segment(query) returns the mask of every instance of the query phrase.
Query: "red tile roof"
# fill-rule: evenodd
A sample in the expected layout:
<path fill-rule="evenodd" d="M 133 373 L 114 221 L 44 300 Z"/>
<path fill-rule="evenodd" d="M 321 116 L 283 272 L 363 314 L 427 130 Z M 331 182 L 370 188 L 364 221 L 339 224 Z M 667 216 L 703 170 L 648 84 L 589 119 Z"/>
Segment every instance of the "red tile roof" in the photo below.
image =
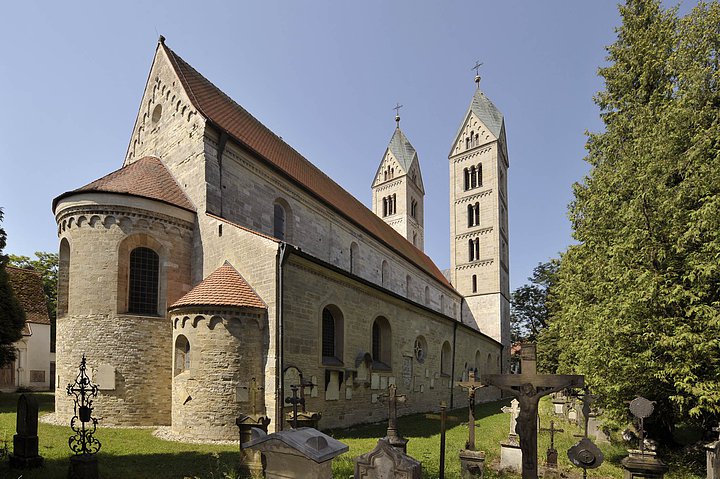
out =
<path fill-rule="evenodd" d="M 194 106 L 205 118 L 217 127 L 225 131 L 238 142 L 253 152 L 333 209 L 408 260 L 432 276 L 443 285 L 453 288 L 447 279 L 429 257 L 413 245 L 360 202 L 276 135 L 161 42 L 160 47 L 164 49 Z"/>
<path fill-rule="evenodd" d="M 26 323 L 50 324 L 50 320 L 47 305 L 47 300 L 43 288 L 43 282 L 40 273 L 32 270 L 19 268 L 6 265 L 6 269 L 11 287 L 26 315 Z M 23 332 L 25 335 L 27 328 L 27 324 Z M 31 334 L 28 330 L 26 334 Z"/>
<path fill-rule="evenodd" d="M 185 295 L 168 308 L 173 309 L 185 306 L 211 306 L 267 308 L 267 306 L 252 288 L 227 260 L 223 265 L 212 273 Z"/>
<path fill-rule="evenodd" d="M 93 191 L 126 194 L 160 201 L 195 213 L 195 208 L 167 169 L 157 157 L 147 156 L 86 185 L 75 190 L 64 193 L 53 200 L 53 211 L 60 199 L 74 194 Z"/>

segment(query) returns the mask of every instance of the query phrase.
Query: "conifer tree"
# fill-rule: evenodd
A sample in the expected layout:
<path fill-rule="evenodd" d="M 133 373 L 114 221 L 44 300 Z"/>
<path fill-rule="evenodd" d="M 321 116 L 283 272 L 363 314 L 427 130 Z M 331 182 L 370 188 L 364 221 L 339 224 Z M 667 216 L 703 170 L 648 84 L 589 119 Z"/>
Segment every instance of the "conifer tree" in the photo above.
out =
<path fill-rule="evenodd" d="M 15 350 L 13 344 L 22 337 L 22 331 L 25 321 L 25 315 L 14 294 L 9 283 L 7 273 L 5 269 L 8 259 L 3 252 L 6 242 L 7 237 L 4 229 L 0 226 L 0 367 L 2 367 L 15 359 Z M 2 209 L 0 207 L 0 223 L 1 225 L 4 215 Z"/>
<path fill-rule="evenodd" d="M 601 133 L 589 134 L 586 159 L 592 169 L 582 183 L 574 185 L 574 199 L 569 210 L 576 241 L 563 255 L 553 294 L 557 314 L 542 338 L 557 355 L 558 371 L 584 373 L 610 415 L 620 419 L 627 414 L 627 402 L 639 394 L 657 402 L 655 418 L 666 431 L 682 420 L 713 421 L 720 412 L 720 195 L 720 70 L 717 63 L 720 44 L 720 4 L 701 4 L 684 18 L 678 18 L 676 9 L 664 10 L 658 0 L 628 0 L 620 9 L 622 21 L 616 42 L 608 48 L 608 66 L 600 69 L 606 88 L 595 97 L 606 129 Z"/>

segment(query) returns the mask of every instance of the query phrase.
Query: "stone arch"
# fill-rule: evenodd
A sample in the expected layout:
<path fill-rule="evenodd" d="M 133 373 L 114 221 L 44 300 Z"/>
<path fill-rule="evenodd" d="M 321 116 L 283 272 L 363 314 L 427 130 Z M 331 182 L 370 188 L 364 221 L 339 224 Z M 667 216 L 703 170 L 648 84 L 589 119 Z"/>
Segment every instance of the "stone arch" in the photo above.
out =
<path fill-rule="evenodd" d="M 218 324 L 222 324 L 224 321 L 222 317 L 216 315 L 211 317 L 208 323 L 208 328 L 213 331 Z"/>
<path fill-rule="evenodd" d="M 69 291 L 70 273 L 71 251 L 69 240 L 66 238 L 62 238 L 60 242 L 58 260 L 58 264 L 57 311 L 57 316 L 60 317 L 64 316 L 68 313 L 69 307 Z"/>
<path fill-rule="evenodd" d="M 392 370 L 392 333 L 389 321 L 385 316 L 377 316 L 372 324 L 371 337 L 371 352 L 373 360 L 373 369 L 380 370 Z"/>
<path fill-rule="evenodd" d="M 440 365 L 440 372 L 442 375 L 449 376 L 452 372 L 452 350 L 449 341 L 444 341 L 441 348 Z"/>
<path fill-rule="evenodd" d="M 194 317 L 192 321 L 192 326 L 193 328 L 197 328 L 198 324 L 202 321 L 206 319 L 206 317 L 202 315 L 198 315 Z"/>
<path fill-rule="evenodd" d="M 174 355 L 174 372 L 173 376 L 177 376 L 177 375 L 190 370 L 191 366 L 190 342 L 186 336 L 180 333 L 175 340 Z"/>
<path fill-rule="evenodd" d="M 129 313 L 131 308 L 129 304 L 130 270 L 131 253 L 138 248 L 148 249 L 154 252 L 157 256 L 158 261 L 156 306 L 154 314 L 150 314 L 146 312 L 139 314 L 154 316 L 163 315 L 165 310 L 166 296 L 166 265 L 168 256 L 167 248 L 154 237 L 145 233 L 137 233 L 127 236 L 118 243 L 117 255 L 118 261 L 117 294 L 117 311 L 120 313 Z"/>
<path fill-rule="evenodd" d="M 334 304 L 327 304 L 321 309 L 320 326 L 321 360 L 322 364 L 331 365 L 342 365 L 344 361 L 344 315 L 338 306 Z"/>

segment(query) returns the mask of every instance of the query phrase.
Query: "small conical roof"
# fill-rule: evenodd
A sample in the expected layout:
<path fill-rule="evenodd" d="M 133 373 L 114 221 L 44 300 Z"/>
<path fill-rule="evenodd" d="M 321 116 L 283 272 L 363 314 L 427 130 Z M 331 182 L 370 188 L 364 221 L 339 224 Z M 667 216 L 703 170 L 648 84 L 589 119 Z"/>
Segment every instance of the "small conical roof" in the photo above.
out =
<path fill-rule="evenodd" d="M 249 307 L 267 309 L 266 305 L 253 289 L 229 262 L 225 261 L 223 265 L 212 273 L 180 299 L 171 305 L 169 309 L 173 309 L 185 306 L 212 306 L 235 307 Z"/>

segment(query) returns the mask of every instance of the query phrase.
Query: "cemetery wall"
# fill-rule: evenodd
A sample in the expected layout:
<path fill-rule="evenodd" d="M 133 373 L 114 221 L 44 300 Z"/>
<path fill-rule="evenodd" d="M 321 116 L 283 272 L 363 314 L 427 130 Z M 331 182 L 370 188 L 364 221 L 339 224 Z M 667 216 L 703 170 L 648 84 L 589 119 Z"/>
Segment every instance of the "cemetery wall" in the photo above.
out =
<path fill-rule="evenodd" d="M 82 355 L 86 353 L 89 372 L 95 374 L 101 366 L 112 371 L 110 377 L 104 377 L 94 413 L 107 424 L 132 425 L 170 424 L 171 352 L 172 331 L 166 315 L 166 307 L 190 290 L 190 264 L 193 236 L 193 213 L 158 202 L 141 198 L 102 193 L 83 193 L 63 198 L 56 207 L 61 258 L 59 276 L 64 279 L 59 291 L 56 361 L 57 384 L 61 388 L 75 379 Z M 130 250 L 139 246 L 151 248 L 159 255 L 160 275 L 158 311 L 156 315 L 137 315 L 127 313 L 127 270 Z M 56 412 L 60 420 L 69 421 L 73 414 L 73 402 L 65 394 L 56 394 Z"/>
<path fill-rule="evenodd" d="M 242 413 L 248 414 L 252 412 L 250 384 L 253 377 L 262 385 L 267 328 L 267 318 L 264 310 L 243 309 L 223 309 L 214 311 L 201 308 L 186 308 L 172 311 L 171 317 L 173 326 L 173 345 L 172 431 L 182 436 L 195 439 L 228 440 L 237 440 L 238 430 L 234 420 Z M 258 412 L 264 412 L 263 397 L 258 395 L 256 407 Z M 189 344 L 189 354 L 184 347 Z"/>
<path fill-rule="evenodd" d="M 399 394 L 407 394 L 410 400 L 398 410 L 401 415 L 438 409 L 441 399 L 450 404 L 450 389 L 453 382 L 452 370 L 446 366 L 447 373 L 442 371 L 442 345 L 446 342 L 452 344 L 456 321 L 415 305 L 381 290 L 373 285 L 357 281 L 340 271 L 327 268 L 307 258 L 292 255 L 285 267 L 283 296 L 285 333 L 284 355 L 286 367 L 295 366 L 302 372 L 304 379 L 309 379 L 319 385 L 306 395 L 307 410 L 323 412 L 320 428 L 330 428 L 383 420 L 387 417 L 387 408 L 378 402 L 378 395 L 386 392 L 387 384 L 395 382 Z M 455 380 L 461 380 L 464 373 L 456 366 L 470 360 L 492 354 L 494 368 L 501 348 L 498 343 L 469 328 L 457 325 L 457 340 L 461 353 L 456 361 Z M 330 306 L 336 314 L 342 316 L 343 332 L 341 364 L 322 364 L 322 310 Z M 392 344 L 388 370 L 366 371 L 364 365 L 357 360 L 367 353 L 372 354 L 372 324 L 380 316 L 386 318 L 390 326 L 390 334 L 384 334 L 383 339 L 390 339 Z M 427 350 L 421 362 L 415 355 L 415 340 L 420 336 Z M 286 380 L 286 397 L 289 391 Z"/>

